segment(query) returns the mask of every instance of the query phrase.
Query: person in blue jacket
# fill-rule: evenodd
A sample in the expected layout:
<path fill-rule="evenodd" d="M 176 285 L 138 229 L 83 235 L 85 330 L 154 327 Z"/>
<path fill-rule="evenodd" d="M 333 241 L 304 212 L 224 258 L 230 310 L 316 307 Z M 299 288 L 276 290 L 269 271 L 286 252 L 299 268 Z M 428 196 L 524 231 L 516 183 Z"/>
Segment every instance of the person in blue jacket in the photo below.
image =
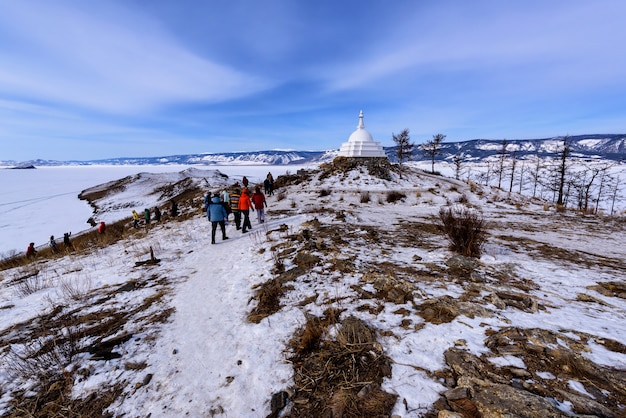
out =
<path fill-rule="evenodd" d="M 222 233 L 222 240 L 229 239 L 226 235 L 225 228 L 225 221 L 228 216 L 227 212 L 222 203 L 218 194 L 214 194 L 209 205 L 208 204 L 207 213 L 208 218 L 212 225 L 212 239 L 211 243 L 215 245 L 215 237 L 217 227 L 219 223 Z"/>

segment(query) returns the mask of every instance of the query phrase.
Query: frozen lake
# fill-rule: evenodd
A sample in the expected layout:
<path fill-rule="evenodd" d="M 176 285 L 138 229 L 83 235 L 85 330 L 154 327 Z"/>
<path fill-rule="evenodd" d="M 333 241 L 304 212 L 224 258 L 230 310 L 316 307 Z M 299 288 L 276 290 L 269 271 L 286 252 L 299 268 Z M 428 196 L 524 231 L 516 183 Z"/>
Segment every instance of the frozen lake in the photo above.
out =
<path fill-rule="evenodd" d="M 159 173 L 170 172 L 179 172 L 192 166 L 187 165 L 163 165 L 143 166 L 78 166 L 40 167 L 36 169 L 0 169 L 0 251 L 0 256 L 5 256 L 15 251 L 24 252 L 29 242 L 35 242 L 36 246 L 46 244 L 51 236 L 62 237 L 64 232 L 77 232 L 90 228 L 86 221 L 92 214 L 91 207 L 85 202 L 78 199 L 78 194 L 84 189 L 141 172 Z M 245 175 L 253 182 L 260 181 L 270 172 L 276 177 L 287 172 L 293 173 L 304 166 L 284 165 L 275 166 L 263 165 L 256 166 L 240 165 L 217 165 L 213 166 L 193 166 L 201 170 L 217 170 L 238 181 Z"/>

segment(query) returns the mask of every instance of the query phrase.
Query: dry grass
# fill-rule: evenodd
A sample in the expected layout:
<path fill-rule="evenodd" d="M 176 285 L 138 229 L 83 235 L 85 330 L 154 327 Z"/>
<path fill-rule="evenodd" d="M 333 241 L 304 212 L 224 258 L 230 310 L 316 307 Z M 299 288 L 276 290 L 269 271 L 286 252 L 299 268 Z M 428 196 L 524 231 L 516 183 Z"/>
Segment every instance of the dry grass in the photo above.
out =
<path fill-rule="evenodd" d="M 442 223 L 442 228 L 449 240 L 450 244 L 450 249 L 466 257 L 474 257 L 479 258 L 482 253 L 482 247 L 486 239 L 485 224 L 483 218 L 475 211 L 470 210 L 464 207 L 458 207 L 450 208 L 442 207 L 439 213 L 440 219 Z"/>
<path fill-rule="evenodd" d="M 304 330 L 292 340 L 291 346 L 296 354 L 291 358 L 295 373 L 294 404 L 287 417 L 376 417 L 389 416 L 398 396 L 382 391 L 380 386 L 384 377 L 390 376 L 391 368 L 389 359 L 383 355 L 374 333 L 362 320 L 352 316 L 343 320 L 338 328 L 336 340 L 322 339 L 325 329 L 330 325 L 328 321 L 312 318 L 308 319 Z"/>
<path fill-rule="evenodd" d="M 396 202 L 404 200 L 406 198 L 406 194 L 402 192 L 396 191 L 388 191 L 386 194 L 386 202 L 389 203 L 396 203 Z"/>

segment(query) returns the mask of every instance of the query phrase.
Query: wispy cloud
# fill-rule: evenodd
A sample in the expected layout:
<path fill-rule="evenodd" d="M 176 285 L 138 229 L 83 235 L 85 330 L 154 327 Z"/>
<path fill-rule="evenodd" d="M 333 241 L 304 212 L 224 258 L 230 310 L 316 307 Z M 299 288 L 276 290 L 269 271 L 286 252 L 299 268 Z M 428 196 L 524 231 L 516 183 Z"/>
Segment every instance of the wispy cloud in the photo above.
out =
<path fill-rule="evenodd" d="M 0 91 L 27 100 L 69 104 L 109 112 L 134 112 L 158 107 L 176 101 L 200 100 L 209 102 L 244 96 L 268 88 L 268 81 L 201 57 L 178 43 L 155 22 L 121 8 L 104 10 L 102 14 L 87 12 L 64 3 L 42 2 L 15 2 L 4 5 L 0 18 L 5 31 L 12 34 L 3 43 L 13 45 L 0 54 L 3 64 L 0 70 Z"/>
<path fill-rule="evenodd" d="M 70 159 L 122 155 L 158 155 L 182 152 L 280 148 L 337 149 L 355 127 L 359 109 L 365 110 L 367 127 L 376 139 L 390 146 L 390 134 L 408 127 L 419 142 L 441 132 L 453 140 L 496 137 L 511 138 L 619 131 L 626 113 L 626 55 L 621 52 L 626 41 L 626 3 L 619 0 L 591 3 L 585 0 L 524 1 L 520 2 L 443 0 L 439 2 L 358 0 L 300 2 L 285 0 L 258 2 L 209 2 L 202 0 L 85 2 L 78 0 L 9 0 L 0 4 L 0 135 L 8 158 L 29 158 L 35 148 L 41 158 L 71 152 Z M 20 137 L 38 147 L 18 145 Z"/>

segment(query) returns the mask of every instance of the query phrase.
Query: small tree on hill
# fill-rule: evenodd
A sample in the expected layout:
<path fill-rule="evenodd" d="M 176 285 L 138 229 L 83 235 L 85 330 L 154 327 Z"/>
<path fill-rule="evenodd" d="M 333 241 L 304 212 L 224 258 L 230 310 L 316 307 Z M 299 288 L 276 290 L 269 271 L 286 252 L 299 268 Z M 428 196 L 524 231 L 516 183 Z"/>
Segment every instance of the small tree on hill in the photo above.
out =
<path fill-rule="evenodd" d="M 426 157 L 430 159 L 432 164 L 431 167 L 431 173 L 435 174 L 434 165 L 435 157 L 441 154 L 441 145 L 446 136 L 442 134 L 433 135 L 433 139 L 428 141 L 420 147 Z"/>
<path fill-rule="evenodd" d="M 460 179 L 460 175 L 463 164 L 463 154 L 455 154 L 453 158 L 453 161 L 455 169 L 455 179 L 458 180 Z"/>
<path fill-rule="evenodd" d="M 508 144 L 508 142 L 505 138 L 502 142 L 501 148 L 499 152 L 498 151 L 499 156 L 498 177 L 498 188 L 501 189 L 503 175 L 504 173 L 504 163 L 508 154 L 507 148 Z"/>
<path fill-rule="evenodd" d="M 564 188 L 566 181 L 567 165 L 567 161 L 570 151 L 569 136 L 563 136 L 563 146 L 561 152 L 561 159 L 560 164 L 558 170 L 558 190 L 557 205 L 564 205 Z"/>
<path fill-rule="evenodd" d="M 409 129 L 404 129 L 401 133 L 397 135 L 392 133 L 393 140 L 396 144 L 397 148 L 397 155 L 401 169 L 403 161 L 411 159 L 415 144 L 410 141 Z M 400 178 L 402 178 L 402 170 L 400 170 Z"/>

